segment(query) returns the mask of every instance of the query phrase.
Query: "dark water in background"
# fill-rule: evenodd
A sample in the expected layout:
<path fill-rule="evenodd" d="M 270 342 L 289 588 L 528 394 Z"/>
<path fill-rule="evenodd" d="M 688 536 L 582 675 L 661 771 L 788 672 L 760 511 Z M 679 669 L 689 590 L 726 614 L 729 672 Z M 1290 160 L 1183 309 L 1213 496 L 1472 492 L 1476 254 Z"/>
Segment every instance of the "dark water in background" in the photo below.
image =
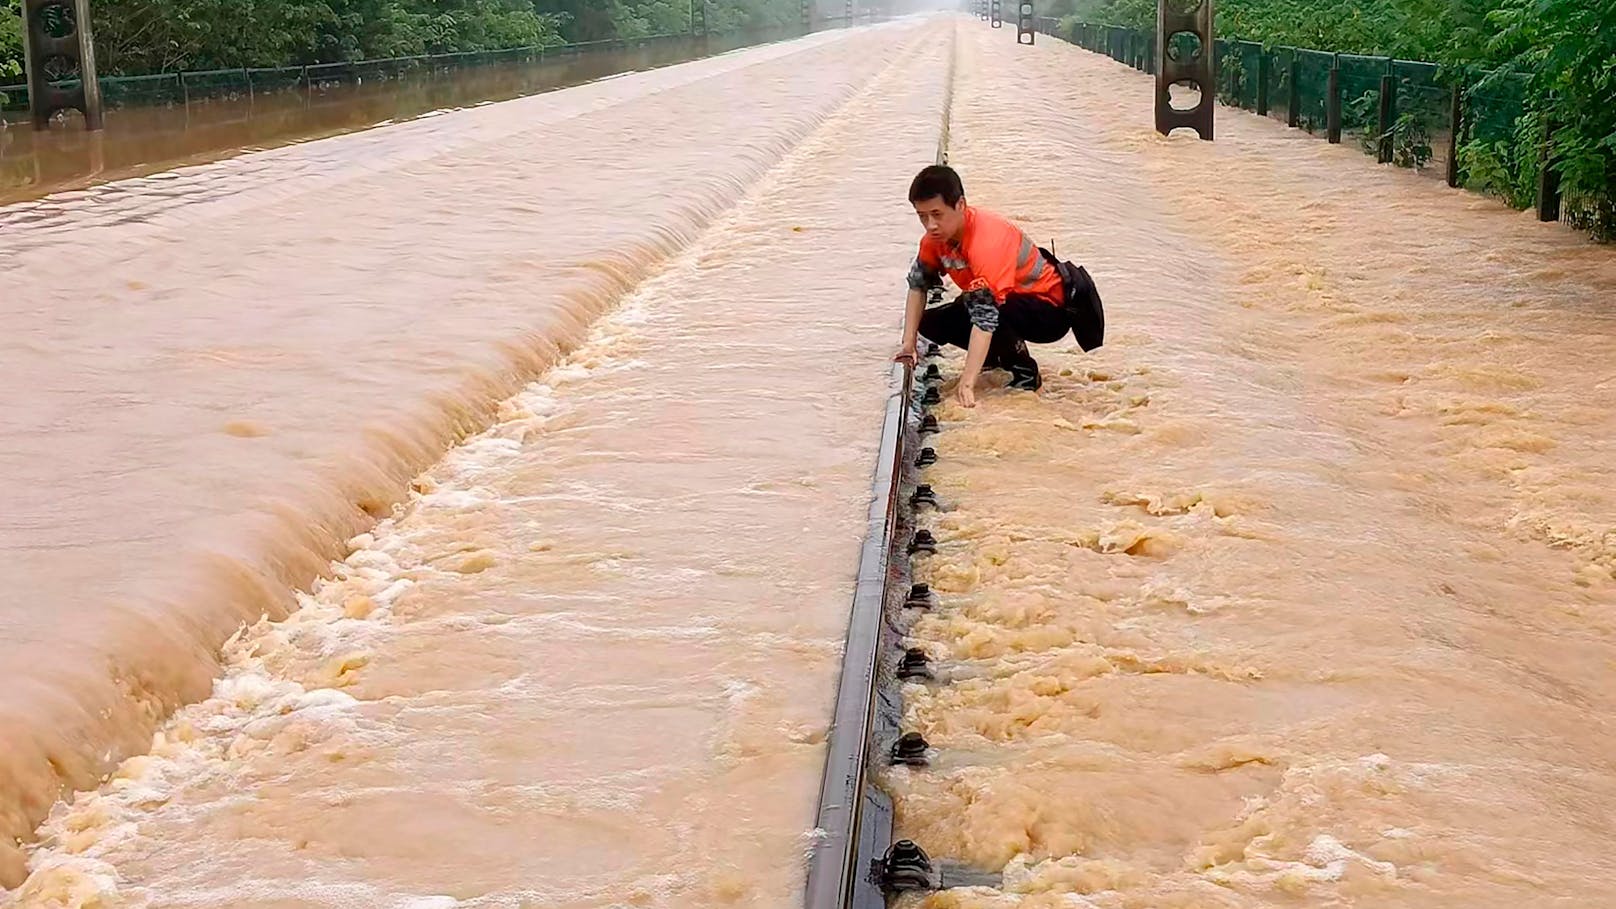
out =
<path fill-rule="evenodd" d="M 663 66 L 794 36 L 794 30 L 780 29 L 700 37 L 675 37 L 648 41 L 637 47 L 601 47 L 529 63 L 489 64 L 449 70 L 424 70 L 398 78 L 288 86 L 279 90 L 259 90 L 166 104 L 108 109 L 104 133 L 85 133 L 76 122 L 60 123 L 44 134 L 30 129 L 24 112 L 8 112 L 9 122 L 0 120 L 0 204 L 30 200 L 55 192 L 221 159 L 248 152 L 409 119 L 433 112 L 504 100 L 570 86 L 618 74 Z"/>

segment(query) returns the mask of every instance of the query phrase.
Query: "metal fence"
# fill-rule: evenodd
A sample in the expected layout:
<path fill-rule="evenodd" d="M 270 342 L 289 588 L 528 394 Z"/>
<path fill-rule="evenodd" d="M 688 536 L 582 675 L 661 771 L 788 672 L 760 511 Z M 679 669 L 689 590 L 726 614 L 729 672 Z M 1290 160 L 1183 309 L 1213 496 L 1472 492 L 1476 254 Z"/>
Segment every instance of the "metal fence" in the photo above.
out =
<path fill-rule="evenodd" d="M 1214 51 L 1219 96 L 1221 102 L 1265 115 L 1336 142 L 1351 141 L 1383 162 L 1442 175 L 1450 185 L 1498 195 L 1519 208 L 1535 205 L 1542 220 L 1557 220 L 1560 207 L 1558 187 L 1543 165 L 1550 137 L 1527 103 L 1527 75 L 1462 71 L 1426 62 L 1346 54 L 1236 40 L 1218 40 Z M 1137 29 L 1072 22 L 1059 37 L 1147 72 L 1154 72 L 1155 32 Z"/>
<path fill-rule="evenodd" d="M 363 84 L 439 74 L 474 67 L 529 64 L 566 60 L 607 51 L 631 50 L 710 37 L 719 40 L 752 34 L 748 32 L 705 36 L 686 32 L 626 39 L 404 57 L 271 68 L 243 68 L 104 77 L 99 80 L 106 109 L 140 106 L 180 105 L 215 98 L 230 99 L 291 90 L 313 91 L 341 84 Z M 26 111 L 30 107 L 27 85 L 0 85 L 0 111 Z M 752 30 L 764 39 L 784 33 L 781 29 Z"/>

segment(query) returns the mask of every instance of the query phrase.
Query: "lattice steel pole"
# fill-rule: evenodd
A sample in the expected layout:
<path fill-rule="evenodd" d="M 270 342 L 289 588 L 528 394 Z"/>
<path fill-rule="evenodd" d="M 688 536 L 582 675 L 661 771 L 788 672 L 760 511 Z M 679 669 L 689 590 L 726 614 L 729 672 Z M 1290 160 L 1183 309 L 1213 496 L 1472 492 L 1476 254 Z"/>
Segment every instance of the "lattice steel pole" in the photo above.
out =
<path fill-rule="evenodd" d="M 1158 0 L 1158 25 L 1156 39 L 1158 64 L 1155 111 L 1156 129 L 1165 136 L 1177 127 L 1193 128 L 1203 140 L 1212 141 L 1216 92 L 1215 69 L 1215 47 L 1213 29 L 1213 0 L 1202 0 L 1191 10 L 1176 9 L 1172 0 Z M 1200 92 L 1199 104 L 1187 110 L 1174 109 L 1171 103 L 1171 86 L 1176 83 L 1193 84 Z M 1198 52 L 1183 60 L 1173 53 L 1173 36 L 1187 33 L 1199 40 Z"/>
<path fill-rule="evenodd" d="M 97 76 L 91 20 L 90 0 L 22 0 L 24 57 L 34 129 L 48 129 L 51 116 L 59 111 L 73 109 L 82 112 L 87 130 L 103 129 L 102 101 Z"/>

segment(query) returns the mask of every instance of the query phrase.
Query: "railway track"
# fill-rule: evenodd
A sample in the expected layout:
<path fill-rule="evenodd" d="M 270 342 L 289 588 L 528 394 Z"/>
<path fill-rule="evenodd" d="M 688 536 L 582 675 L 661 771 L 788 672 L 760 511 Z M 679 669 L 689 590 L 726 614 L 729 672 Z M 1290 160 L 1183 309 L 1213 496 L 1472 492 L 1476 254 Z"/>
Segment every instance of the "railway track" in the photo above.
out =
<path fill-rule="evenodd" d="M 876 768 L 883 765 L 926 766 L 932 749 L 921 734 L 901 729 L 903 683 L 933 679 L 929 658 L 922 649 L 905 647 L 908 631 L 919 614 L 937 604 L 926 584 L 912 583 L 911 559 L 935 551 L 936 540 L 915 521 L 921 510 L 938 507 L 938 499 L 922 474 L 937 456 L 927 443 L 942 427 L 930 408 L 941 401 L 938 349 L 931 344 L 918 366 L 894 366 L 865 544 L 862 550 L 816 825 L 818 837 L 810 859 L 806 904 L 809 909 L 882 909 L 899 892 L 973 885 L 998 886 L 998 877 L 947 863 L 934 862 L 918 843 L 893 839 L 893 803 L 876 781 Z"/>
<path fill-rule="evenodd" d="M 998 881 L 932 861 L 919 844 L 893 838 L 893 802 L 874 777 L 880 764 L 925 765 L 930 747 L 920 734 L 901 730 L 903 682 L 932 678 L 925 652 L 903 644 L 917 614 L 934 606 L 934 596 L 925 584 L 912 584 L 911 558 L 936 549 L 931 532 L 917 528 L 916 513 L 939 502 L 929 485 L 921 482 L 924 469 L 937 459 L 926 441 L 942 429 L 931 409 L 941 401 L 938 345 L 928 343 L 918 364 L 895 364 L 881 437 L 867 531 L 859 565 L 818 810 L 815 845 L 810 856 L 805 903 L 807 909 L 884 909 L 889 898 L 903 892 Z M 947 164 L 950 105 L 954 75 L 951 55 L 936 161 Z"/>

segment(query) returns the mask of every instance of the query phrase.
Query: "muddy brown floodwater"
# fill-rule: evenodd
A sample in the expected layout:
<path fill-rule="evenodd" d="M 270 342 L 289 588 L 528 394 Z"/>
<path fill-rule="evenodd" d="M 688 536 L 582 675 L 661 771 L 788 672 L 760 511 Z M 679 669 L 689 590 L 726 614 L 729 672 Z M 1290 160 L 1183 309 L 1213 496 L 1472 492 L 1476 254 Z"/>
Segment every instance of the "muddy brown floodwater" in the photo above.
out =
<path fill-rule="evenodd" d="M 1002 890 L 955 890 L 906 906 L 1146 909 L 1237 907 L 1601 907 L 1616 904 L 1616 289 L 1616 254 L 1562 229 L 1244 113 L 1222 110 L 1215 144 L 1150 131 L 1150 78 L 1059 41 L 1018 49 L 1008 34 L 963 27 L 950 148 L 973 200 L 1012 215 L 1096 274 L 1113 332 L 1102 352 L 1045 351 L 1043 396 L 991 392 L 973 413 L 946 406 L 931 479 L 947 507 L 931 518 L 941 549 L 919 571 L 942 595 L 914 635 L 939 660 L 948 684 L 909 687 L 906 723 L 939 749 L 931 768 L 895 771 L 900 832 L 941 856 L 1003 874 Z"/>
<path fill-rule="evenodd" d="M 4 472 L 16 487 L 0 527 L 9 591 L 0 608 L 0 811 L 8 837 L 28 835 L 62 786 L 81 794 L 53 810 L 14 901 L 21 906 L 780 905 L 800 884 L 877 436 L 911 219 L 900 188 L 936 146 L 952 25 L 914 20 L 805 39 L 111 186 L 90 206 L 76 193 L 0 210 L 4 287 Z M 446 445 L 493 424 L 433 468 Z M 16 888 L 25 873 L 15 852 L 4 882 Z M 164 714 L 199 699 L 155 733 Z"/>
<path fill-rule="evenodd" d="M 938 659 L 943 684 L 908 687 L 905 723 L 938 747 L 931 767 L 887 772 L 901 831 L 936 855 L 1003 876 L 1001 886 L 906 898 L 908 906 L 1149 909 L 1605 907 L 1616 892 L 1616 257 L 1571 233 L 1255 117 L 1224 111 L 1216 144 L 1151 133 L 1147 77 L 1054 40 L 1017 48 L 1012 31 L 946 17 L 838 32 L 0 209 L 0 382 L 0 468 L 11 482 L 0 538 L 9 585 L 0 620 L 0 827 L 37 845 L 8 851 L 0 872 L 16 907 L 784 907 L 797 905 L 905 269 L 917 232 L 900 190 L 934 150 L 951 56 L 957 65 L 950 147 L 973 201 L 1002 211 L 1095 272 L 1112 327 L 1103 351 L 1040 350 L 1048 385 L 1038 397 L 988 388 L 978 409 L 940 408 L 938 554 L 917 566 L 942 597 L 913 633 Z"/>

